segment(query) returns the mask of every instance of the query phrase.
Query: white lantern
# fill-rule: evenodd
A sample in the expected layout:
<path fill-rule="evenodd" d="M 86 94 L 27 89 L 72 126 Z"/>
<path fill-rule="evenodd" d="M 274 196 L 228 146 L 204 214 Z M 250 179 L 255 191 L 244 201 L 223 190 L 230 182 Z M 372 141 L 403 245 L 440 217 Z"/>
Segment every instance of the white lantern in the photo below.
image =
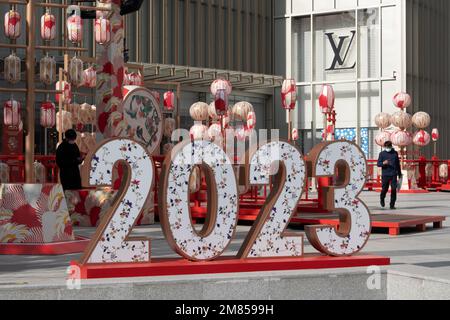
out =
<path fill-rule="evenodd" d="M 76 56 L 74 56 L 71 60 L 69 66 L 69 76 L 71 84 L 77 87 L 80 87 L 83 83 L 83 71 L 84 73 L 83 66 L 83 61 Z"/>
<path fill-rule="evenodd" d="M 56 82 L 56 62 L 54 58 L 47 55 L 40 60 L 40 81 L 46 85 L 51 85 Z"/>
<path fill-rule="evenodd" d="M 13 52 L 9 56 L 5 58 L 4 63 L 4 70 L 5 80 L 12 84 L 15 84 L 21 81 L 21 61 L 19 57 Z"/>
<path fill-rule="evenodd" d="M 64 111 L 60 112 L 62 113 L 58 112 L 56 115 L 56 123 L 57 131 L 60 132 L 64 133 L 68 130 L 73 128 L 72 120 L 72 116 L 70 112 Z M 61 117 L 62 119 L 62 124 L 61 121 Z"/>

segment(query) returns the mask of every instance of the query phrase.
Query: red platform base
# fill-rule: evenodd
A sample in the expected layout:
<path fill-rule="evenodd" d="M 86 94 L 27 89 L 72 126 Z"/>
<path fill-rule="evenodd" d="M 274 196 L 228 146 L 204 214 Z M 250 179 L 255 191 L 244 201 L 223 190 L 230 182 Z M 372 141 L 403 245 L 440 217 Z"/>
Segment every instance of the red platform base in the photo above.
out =
<path fill-rule="evenodd" d="M 152 263 L 136 264 L 80 265 L 75 262 L 70 263 L 73 266 L 78 266 L 80 270 L 81 279 L 93 279 L 116 278 L 167 276 L 184 275 L 215 274 L 253 272 L 282 271 L 317 269 L 349 268 L 353 267 L 382 266 L 390 265 L 390 258 L 386 257 L 358 255 L 351 257 L 333 257 L 314 255 L 308 255 L 301 258 L 289 258 L 253 259 L 241 260 L 233 258 L 222 258 L 218 260 L 209 262 L 191 262 L 186 260 L 174 259 L 154 259 Z"/>
<path fill-rule="evenodd" d="M 431 191 L 422 189 L 418 189 L 416 190 L 401 190 L 397 193 L 402 194 L 426 194 L 431 193 L 429 192 Z M 381 191 L 383 190 L 379 189 L 374 190 L 379 193 L 381 193 Z M 392 191 L 387 192 L 390 194 L 391 192 Z"/>
<path fill-rule="evenodd" d="M 443 227 L 443 223 L 447 218 L 444 216 L 420 216 L 397 214 L 372 214 L 372 228 L 380 228 L 389 230 L 389 235 L 394 236 L 400 235 L 401 228 L 415 228 L 419 232 L 425 232 L 427 229 L 427 224 L 432 224 L 434 229 L 439 229 Z M 326 225 L 339 226 L 339 218 L 338 214 L 319 215 L 315 214 L 303 214 L 297 216 L 291 220 L 291 224 L 310 225 Z"/>
<path fill-rule="evenodd" d="M 0 255 L 61 255 L 79 253 L 83 252 L 87 246 L 90 241 L 90 239 L 82 237 L 76 237 L 75 241 L 62 242 L 58 243 L 37 244 L 33 244 L 5 243 L 0 244 Z"/>

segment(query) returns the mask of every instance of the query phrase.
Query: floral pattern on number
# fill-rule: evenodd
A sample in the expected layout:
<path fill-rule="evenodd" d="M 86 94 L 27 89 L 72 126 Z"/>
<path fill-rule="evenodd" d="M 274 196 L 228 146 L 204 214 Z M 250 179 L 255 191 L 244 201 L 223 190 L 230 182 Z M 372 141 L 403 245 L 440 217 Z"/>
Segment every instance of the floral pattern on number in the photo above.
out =
<path fill-rule="evenodd" d="M 216 145 L 206 141 L 194 141 L 186 146 L 174 155 L 168 176 L 167 193 L 167 215 L 172 237 L 175 243 L 175 250 L 183 257 L 193 260 L 210 260 L 220 256 L 232 240 L 237 223 L 238 205 L 238 196 L 236 180 L 231 161 L 221 148 Z M 189 196 L 189 178 L 194 166 L 203 162 L 210 166 L 213 172 L 217 188 L 217 219 L 213 232 L 204 238 L 197 234 L 191 222 L 189 211 L 190 204 L 187 200 Z"/>
<path fill-rule="evenodd" d="M 367 165 L 365 156 L 359 148 L 355 144 L 348 142 L 335 142 L 325 147 L 320 154 L 318 160 L 316 167 L 316 175 L 321 176 L 333 176 L 335 166 L 337 161 L 342 160 L 346 161 L 350 169 L 350 176 L 349 183 L 345 188 L 335 189 L 335 209 L 346 209 L 351 214 L 351 229 L 350 234 L 346 237 L 342 237 L 336 233 L 335 228 L 327 227 L 319 228 L 316 230 L 319 241 L 326 249 L 327 253 L 338 256 L 345 255 L 351 255 L 360 251 L 364 246 L 371 234 L 371 220 L 370 213 L 366 206 L 362 201 L 358 199 L 358 195 L 362 190 L 365 184 L 366 180 Z"/>
<path fill-rule="evenodd" d="M 97 151 L 92 160 L 91 166 L 90 181 L 91 185 L 112 185 L 112 172 L 114 164 L 120 160 L 124 160 L 131 166 L 131 184 L 124 197 L 120 203 L 115 214 L 112 217 L 104 232 L 89 258 L 89 263 L 115 263 L 138 262 L 148 262 L 150 258 L 150 247 L 148 241 L 125 241 L 126 237 L 131 231 L 144 205 L 147 198 L 151 191 L 153 178 L 153 162 L 144 148 L 138 143 L 134 141 L 125 139 L 117 139 L 109 142 L 104 145 Z"/>
<path fill-rule="evenodd" d="M 306 176 L 306 167 L 301 153 L 293 146 L 288 143 L 279 141 L 266 144 L 259 148 L 250 161 L 250 183 L 255 184 L 268 185 L 270 182 L 270 176 L 274 174 L 274 163 L 277 161 L 284 163 L 286 170 L 286 179 L 282 191 L 275 204 L 267 220 L 264 224 L 249 253 L 249 257 L 255 258 L 260 257 L 295 257 L 303 255 L 303 239 L 301 235 L 293 237 L 282 237 L 281 235 L 289 222 L 292 212 L 296 209 L 297 205 L 300 200 Z"/>

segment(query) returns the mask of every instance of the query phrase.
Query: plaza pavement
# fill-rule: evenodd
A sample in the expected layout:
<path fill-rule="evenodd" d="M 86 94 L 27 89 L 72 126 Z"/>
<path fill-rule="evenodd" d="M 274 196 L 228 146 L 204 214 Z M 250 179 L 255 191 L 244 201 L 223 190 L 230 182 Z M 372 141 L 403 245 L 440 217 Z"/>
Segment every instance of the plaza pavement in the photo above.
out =
<path fill-rule="evenodd" d="M 404 230 L 400 236 L 394 237 L 381 233 L 374 233 L 362 253 L 391 257 L 392 265 L 383 269 L 380 290 L 367 290 L 367 283 L 368 276 L 366 268 L 340 269 L 217 275 L 187 276 L 83 281 L 82 285 L 90 289 L 86 291 L 66 290 L 66 270 L 71 260 L 76 260 L 81 255 L 51 256 L 0 256 L 0 299 L 30 298 L 35 299 L 111 299 L 118 298 L 141 299 L 153 299 L 157 298 L 170 299 L 307 299 L 450 299 L 450 193 L 430 193 L 413 195 L 403 194 L 399 196 L 398 209 L 395 213 L 412 215 L 443 215 L 448 217 L 443 229 L 429 229 L 423 233 L 419 233 L 414 230 Z M 136 229 L 135 234 L 149 236 L 152 240 L 152 257 L 177 257 L 169 248 L 159 225 Z M 373 192 L 363 192 L 360 197 L 367 203 L 373 214 L 390 212 L 387 210 L 380 210 L 378 204 L 378 194 Z M 228 250 L 227 255 L 236 253 L 250 226 L 239 226 L 236 238 Z M 79 228 L 75 232 L 80 235 L 88 236 L 93 233 L 93 229 Z M 305 236 L 305 252 L 310 253 L 316 252 L 307 242 Z"/>

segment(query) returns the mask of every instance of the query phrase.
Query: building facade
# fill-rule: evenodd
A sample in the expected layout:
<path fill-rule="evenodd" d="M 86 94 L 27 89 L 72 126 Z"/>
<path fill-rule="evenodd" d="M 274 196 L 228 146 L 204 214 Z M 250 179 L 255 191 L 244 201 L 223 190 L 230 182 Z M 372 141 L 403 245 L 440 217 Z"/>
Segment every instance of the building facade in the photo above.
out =
<path fill-rule="evenodd" d="M 274 2 L 274 73 L 297 80 L 299 95 L 298 107 L 294 117 L 294 126 L 301 129 L 302 146 L 305 152 L 321 139 L 323 127 L 323 116 L 319 110 L 317 99 L 323 84 L 332 84 L 336 92 L 337 136 L 355 140 L 359 143 L 370 158 L 376 157 L 380 149 L 373 141 L 378 130 L 373 119 L 380 112 L 392 113 L 396 111 L 391 99 L 399 91 L 410 92 L 414 102 L 408 112 L 426 111 L 432 116 L 432 128 L 439 128 L 443 134 L 439 144 L 439 154 L 443 157 L 449 157 L 446 121 L 450 120 L 448 109 L 448 93 L 450 88 L 448 39 L 450 8 L 448 1 L 434 0 L 284 0 Z M 415 156 L 421 153 L 431 156 L 432 147 L 410 150 Z M 284 127 L 286 116 L 281 112 L 276 114 L 276 126 Z"/>

